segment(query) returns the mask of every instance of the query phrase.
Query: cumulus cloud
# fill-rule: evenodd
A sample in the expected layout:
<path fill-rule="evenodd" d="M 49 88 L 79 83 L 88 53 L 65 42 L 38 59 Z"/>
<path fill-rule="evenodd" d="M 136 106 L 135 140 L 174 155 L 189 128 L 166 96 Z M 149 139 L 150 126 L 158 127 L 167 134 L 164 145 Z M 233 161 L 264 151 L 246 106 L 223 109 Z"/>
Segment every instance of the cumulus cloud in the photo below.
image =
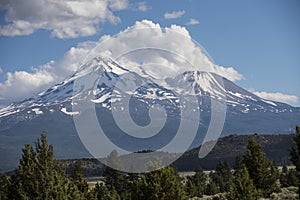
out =
<path fill-rule="evenodd" d="M 0 101 L 7 103 L 24 99 L 50 87 L 76 71 L 87 61 L 98 55 L 107 56 L 117 60 L 118 63 L 132 70 L 145 70 L 154 75 L 162 76 L 176 74 L 184 71 L 191 70 L 207 71 L 219 74 L 233 81 L 240 80 L 244 77 L 233 68 L 216 65 L 204 51 L 192 39 L 187 29 L 183 27 L 175 25 L 165 28 L 161 27 L 160 25 L 147 20 L 137 22 L 132 26 L 122 31 L 115 36 L 107 35 L 102 36 L 98 41 L 89 41 L 81 43 L 67 51 L 62 59 L 58 61 L 51 61 L 41 66 L 32 68 L 32 71 L 18 71 L 11 73 L 7 73 L 7 77 L 6 81 L 0 84 L 0 97 L 5 99 Z M 186 66 L 187 61 L 191 64 Z"/>
<path fill-rule="evenodd" d="M 82 64 L 82 62 L 90 50 L 95 47 L 96 42 L 86 42 L 78 44 L 77 47 L 73 47 L 67 52 L 66 52 L 62 60 L 58 61 L 51 61 L 41 66 L 36 67 L 32 67 L 30 71 L 22 71 L 8 72 L 6 75 L 6 80 L 2 83 L 0 83 L 0 104 L 8 104 L 12 102 L 18 101 L 32 96 L 58 83 L 68 76 L 75 72 Z"/>
<path fill-rule="evenodd" d="M 189 18 L 191 19 L 185 24 L 188 25 L 196 25 L 200 23 L 199 21 L 193 18 Z"/>
<path fill-rule="evenodd" d="M 130 27 L 119 33 L 116 37 L 108 36 L 103 37 L 98 43 L 102 45 L 97 46 L 90 55 L 90 59 L 94 56 L 101 54 L 117 59 L 120 64 L 136 69 L 141 66 L 143 67 L 147 67 L 147 71 L 154 71 L 153 67 L 149 69 L 149 65 L 153 65 L 153 63 L 160 65 L 160 73 L 156 75 L 165 75 L 162 72 L 162 65 L 167 66 L 167 74 L 170 75 L 170 67 L 174 73 L 178 73 L 189 70 L 196 70 L 213 72 L 221 75 L 233 81 L 240 80 L 244 77 L 233 68 L 221 66 L 215 64 L 200 46 L 193 41 L 187 29 L 183 27 L 175 25 L 165 28 L 162 27 L 158 24 L 148 20 L 137 21 L 134 26 Z M 188 67 L 184 62 L 187 61 L 192 65 Z"/>
<path fill-rule="evenodd" d="M 14 73 L 7 73 L 7 79 L 4 84 L 0 84 L 0 90 L 2 94 L 6 95 L 1 98 L 12 99 L 20 97 L 21 97 L 28 92 L 28 88 L 32 88 L 33 92 L 37 92 L 40 87 L 44 85 L 46 85 L 53 82 L 55 78 L 48 72 L 42 69 L 37 71 L 33 73 L 31 73 L 23 71 L 18 71 Z"/>
<path fill-rule="evenodd" d="M 173 19 L 182 17 L 185 13 L 185 11 L 183 10 L 181 11 L 175 11 L 168 13 L 170 12 L 165 13 L 164 16 L 165 19 Z"/>
<path fill-rule="evenodd" d="M 277 92 L 273 93 L 263 92 L 262 90 L 262 92 L 251 90 L 254 94 L 264 99 L 271 100 L 275 101 L 282 102 L 289 104 L 297 104 L 298 102 L 298 97 L 294 95 L 282 94 L 284 93 Z"/>
<path fill-rule="evenodd" d="M 0 76 L 3 72 L 3 71 L 1 67 L 0 68 Z"/>
<path fill-rule="evenodd" d="M 82 36 L 87 36 L 94 35 L 99 30 L 99 25 L 108 22 L 113 24 L 117 24 L 121 21 L 119 17 L 114 14 L 114 11 L 127 9 L 129 5 L 128 0 L 84 0 L 80 1 L 58 0 L 5 0 L 0 4 L 0 8 L 4 8 L 5 12 L 5 19 L 8 24 L 0 27 L 0 36 L 10 36 L 29 35 L 39 29 L 43 29 L 51 31 L 51 36 L 59 38 L 74 38 Z"/>

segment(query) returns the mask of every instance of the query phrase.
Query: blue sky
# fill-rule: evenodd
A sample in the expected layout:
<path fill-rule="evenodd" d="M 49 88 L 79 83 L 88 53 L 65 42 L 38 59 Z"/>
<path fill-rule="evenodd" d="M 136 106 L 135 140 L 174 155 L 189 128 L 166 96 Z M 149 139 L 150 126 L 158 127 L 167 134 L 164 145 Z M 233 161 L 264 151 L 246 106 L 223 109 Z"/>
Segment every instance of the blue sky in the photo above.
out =
<path fill-rule="evenodd" d="M 10 89 L 13 84 L 26 85 L 29 80 L 21 77 L 23 71 L 33 75 L 39 69 L 51 61 L 57 62 L 63 60 L 65 55 L 70 49 L 86 41 L 97 41 L 105 34 L 114 35 L 139 21 L 146 19 L 158 24 L 162 27 L 168 27 L 175 24 L 186 28 L 191 36 L 202 45 L 217 64 L 223 66 L 232 67 L 243 76 L 242 80 L 234 81 L 239 85 L 254 92 L 262 97 L 273 100 L 282 101 L 298 106 L 300 105 L 300 76 L 300 2 L 296 0 L 253 0 L 249 1 L 231 0 L 223 1 L 211 0 L 207 1 L 197 0 L 156 0 L 142 1 L 120 0 L 101 0 L 81 1 L 81 5 L 75 5 L 71 8 L 76 8 L 75 14 L 70 18 L 61 14 L 68 6 L 70 1 L 28 0 L 4 0 L 0 4 L 0 104 L 7 104 L 32 95 L 52 84 L 56 80 L 43 81 L 35 80 L 36 85 L 28 85 L 37 88 L 28 90 L 24 87 Z"/>

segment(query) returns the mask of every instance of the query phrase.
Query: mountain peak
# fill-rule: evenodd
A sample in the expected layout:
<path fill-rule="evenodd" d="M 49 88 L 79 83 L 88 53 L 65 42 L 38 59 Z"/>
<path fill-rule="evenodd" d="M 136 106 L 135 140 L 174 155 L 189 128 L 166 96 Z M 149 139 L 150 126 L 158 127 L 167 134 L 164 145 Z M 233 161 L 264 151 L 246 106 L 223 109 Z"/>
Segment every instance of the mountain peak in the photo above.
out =
<path fill-rule="evenodd" d="M 209 97 L 216 97 L 220 99 L 226 100 L 228 107 L 236 112 L 248 113 L 253 112 L 269 112 L 276 113 L 299 112 L 297 109 L 283 103 L 275 102 L 263 99 L 236 85 L 236 84 L 225 78 L 213 73 L 201 71 L 186 71 L 174 77 L 170 77 L 159 83 L 158 82 L 156 87 L 171 91 L 173 90 L 180 94 L 192 94 Z M 142 82 L 150 82 L 147 80 L 153 80 L 150 74 L 148 78 L 146 73 L 140 74 L 137 72 L 132 72 L 124 67 L 121 66 L 109 57 L 97 56 L 90 60 L 71 76 L 67 78 L 62 82 L 35 96 L 9 106 L 0 110 L 0 118 L 20 113 L 31 108 L 42 107 L 57 106 L 65 108 L 64 104 L 68 104 L 72 103 L 74 82 L 78 79 L 92 73 L 99 75 L 99 81 L 102 83 L 98 83 L 92 91 L 95 95 L 95 97 L 92 101 L 96 103 L 102 103 L 111 97 L 111 91 L 114 87 L 114 85 L 121 75 L 127 73 L 131 73 Z M 36 112 L 40 115 L 42 113 Z"/>
<path fill-rule="evenodd" d="M 117 130 L 114 125 L 114 119 L 108 116 L 112 111 L 113 101 L 117 102 L 125 93 L 120 92 L 115 85 L 120 80 L 122 74 L 128 73 L 134 77 L 138 83 L 147 83 L 129 94 L 130 98 L 129 109 L 136 124 L 143 125 L 149 124 L 149 110 L 153 104 L 159 104 L 158 109 L 167 108 L 170 116 L 174 116 L 166 128 L 166 134 L 181 122 L 176 121 L 181 108 L 185 108 L 189 100 L 185 95 L 195 95 L 198 101 L 193 104 L 186 119 L 190 119 L 193 113 L 200 112 L 199 133 L 194 141 L 196 145 L 202 142 L 203 135 L 209 126 L 212 119 L 211 99 L 216 97 L 226 101 L 227 108 L 225 124 L 222 132 L 223 136 L 230 134 L 264 133 L 268 134 L 289 133 L 294 130 L 294 125 L 300 121 L 300 110 L 284 103 L 269 101 L 261 98 L 242 88 L 225 78 L 213 73 L 197 71 L 189 71 L 183 72 L 174 77 L 170 77 L 157 83 L 148 81 L 154 79 L 148 72 L 132 72 L 109 58 L 98 56 L 84 64 L 77 72 L 62 82 L 35 96 L 20 102 L 14 103 L 5 108 L 0 109 L 0 146 L 10 146 L 14 148 L 0 149 L 0 154 L 5 155 L 7 160 L 14 162 L 18 159 L 19 152 L 14 151 L 20 148 L 25 144 L 35 139 L 42 130 L 46 130 L 50 138 L 58 149 L 58 156 L 67 158 L 87 155 L 78 137 L 74 124 L 73 117 L 81 114 L 81 110 L 72 110 L 74 94 L 74 82 L 83 78 L 89 78 L 89 74 L 94 73 L 99 76 L 93 88 L 88 88 L 78 96 L 85 98 L 87 93 L 93 94 L 91 101 L 95 106 L 98 118 L 112 134 Z M 111 136 L 113 140 L 119 140 L 126 144 L 130 143 L 127 139 Z M 120 110 L 125 109 L 121 103 Z M 178 98 L 178 94 L 184 98 Z M 117 94 L 117 98 L 112 97 Z M 65 150 L 67 145 L 69 149 Z"/>

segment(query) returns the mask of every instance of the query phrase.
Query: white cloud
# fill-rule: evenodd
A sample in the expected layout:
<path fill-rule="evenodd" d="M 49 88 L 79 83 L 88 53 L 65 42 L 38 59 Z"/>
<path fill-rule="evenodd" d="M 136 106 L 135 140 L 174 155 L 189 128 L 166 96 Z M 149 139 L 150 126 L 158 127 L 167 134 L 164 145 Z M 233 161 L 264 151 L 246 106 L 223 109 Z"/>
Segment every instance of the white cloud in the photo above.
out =
<path fill-rule="evenodd" d="M 19 71 L 12 73 L 7 73 L 7 80 L 3 83 L 0 84 L 1 97 L 0 98 L 5 101 L 7 101 L 7 103 L 11 101 L 19 100 L 25 97 L 29 94 L 39 92 L 40 89 L 47 89 L 44 86 L 54 82 L 55 77 L 45 69 L 42 68 L 32 73 L 27 72 L 23 71 Z"/>
<path fill-rule="evenodd" d="M 128 8 L 129 4 L 127 0 L 108 0 L 109 8 L 110 8 L 114 11 L 123 10 Z"/>
<path fill-rule="evenodd" d="M 137 5 L 137 10 L 145 12 L 146 11 L 150 9 L 150 8 L 145 1 L 141 2 L 138 2 Z"/>
<path fill-rule="evenodd" d="M 183 10 L 181 11 L 174 11 L 170 13 L 168 12 L 164 14 L 164 18 L 167 19 L 173 19 L 182 17 L 185 13 L 185 11 Z"/>
<path fill-rule="evenodd" d="M 251 90 L 249 91 L 251 91 L 256 95 L 264 99 L 271 100 L 275 101 L 282 102 L 289 104 L 297 104 L 298 102 L 298 97 L 294 95 L 282 94 L 284 93 L 276 92 L 274 93 L 262 92 Z"/>
<path fill-rule="evenodd" d="M 88 36 L 96 34 L 100 24 L 107 22 L 114 24 L 120 23 L 120 18 L 115 15 L 114 11 L 127 9 L 129 5 L 128 0 L 83 0 L 79 1 L 61 0 L 6 0 L 0 4 L 0 6 L 6 10 L 5 18 L 8 24 L 0 27 L 0 36 L 10 36 L 29 35 L 39 29 L 43 29 L 50 30 L 52 36 L 59 38 L 74 38 L 82 36 Z"/>
<path fill-rule="evenodd" d="M 137 22 L 132 26 L 121 32 L 115 36 L 105 35 L 95 42 L 89 41 L 81 43 L 66 52 L 62 60 L 56 61 L 51 61 L 41 66 L 33 68 L 31 71 L 18 71 L 11 73 L 7 73 L 7 77 L 6 81 L 0 84 L 0 98 L 5 98 L 2 102 L 9 103 L 13 101 L 17 101 L 36 94 L 41 91 L 47 89 L 65 78 L 76 71 L 83 64 L 85 59 L 89 60 L 98 55 L 104 55 L 109 56 L 115 59 L 119 57 L 118 62 L 123 65 L 131 69 L 141 66 L 155 74 L 156 73 L 162 76 L 166 74 L 176 74 L 184 71 L 191 70 L 207 71 L 219 74 L 233 81 L 240 80 L 244 77 L 231 67 L 228 68 L 214 64 L 201 48 L 195 44 L 186 28 L 175 25 L 163 29 L 160 25 L 147 20 Z M 193 66 L 182 65 L 183 58 L 191 63 Z M 150 51 L 144 52 L 145 47 L 151 47 Z M 133 52 L 124 56 L 124 52 Z M 138 49 L 140 51 L 132 51 Z"/>
<path fill-rule="evenodd" d="M 3 71 L 1 67 L 0 68 L 0 76 L 3 72 Z"/>
<path fill-rule="evenodd" d="M 196 25 L 200 23 L 199 21 L 193 18 L 189 18 L 191 19 L 185 24 L 188 25 Z"/>
<path fill-rule="evenodd" d="M 85 42 L 80 44 L 76 47 L 72 47 L 68 52 L 66 52 L 62 60 L 58 61 L 51 61 L 41 66 L 37 67 L 32 67 L 30 71 L 16 71 L 12 73 L 10 72 L 6 74 L 7 77 L 5 82 L 0 83 L 0 104 L 8 104 L 12 102 L 22 100 L 25 98 L 35 95 L 40 92 L 47 89 L 57 83 L 61 81 L 68 76 L 76 71 L 81 65 L 85 57 L 92 48 L 94 48 L 95 42 Z"/>

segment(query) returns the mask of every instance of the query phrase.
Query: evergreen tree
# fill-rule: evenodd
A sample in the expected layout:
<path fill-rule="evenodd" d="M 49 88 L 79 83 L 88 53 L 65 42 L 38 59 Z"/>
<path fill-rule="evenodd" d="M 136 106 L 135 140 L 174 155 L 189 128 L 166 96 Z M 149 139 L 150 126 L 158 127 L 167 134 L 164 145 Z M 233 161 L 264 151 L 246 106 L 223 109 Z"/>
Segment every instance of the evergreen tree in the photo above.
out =
<path fill-rule="evenodd" d="M 298 190 L 299 200 L 300 198 L 300 127 L 298 126 L 296 126 L 296 133 L 293 138 L 294 144 L 294 145 L 290 152 L 290 159 L 294 166 L 295 164 L 296 168 L 296 169 L 298 181 Z"/>
<path fill-rule="evenodd" d="M 265 194 L 270 194 L 274 192 L 277 193 L 281 191 L 280 187 L 279 186 L 280 173 L 276 164 L 274 163 L 276 162 L 271 162 L 270 171 L 270 173 L 268 177 L 267 176 L 267 181 L 268 187 L 266 187 Z"/>
<path fill-rule="evenodd" d="M 71 179 L 73 183 L 77 188 L 83 195 L 87 196 L 88 192 L 88 186 L 87 182 L 84 178 L 82 172 L 82 162 L 79 160 L 77 160 L 72 166 Z"/>
<path fill-rule="evenodd" d="M 222 192 L 228 192 L 231 182 L 233 178 L 233 175 L 231 171 L 232 170 L 229 163 L 226 161 L 223 162 L 221 161 L 217 164 L 215 172 L 210 175 L 211 179 L 211 181 L 215 183 L 218 187 L 221 193 Z"/>
<path fill-rule="evenodd" d="M 99 200 L 119 200 L 121 199 L 116 190 L 108 190 L 106 186 L 102 183 L 97 183 L 91 192 L 93 194 L 93 199 Z M 91 199 L 92 199 L 92 198 L 88 198 Z"/>
<path fill-rule="evenodd" d="M 71 166 L 71 172 L 68 189 L 68 193 L 70 194 L 70 198 L 73 199 L 94 199 L 89 192 L 89 188 L 87 182 L 84 178 L 82 172 L 82 162 L 79 160 L 75 161 Z"/>
<path fill-rule="evenodd" d="M 122 169 L 122 164 L 121 159 L 120 159 L 116 150 L 113 150 L 110 154 L 107 159 L 108 165 L 114 167 L 114 168 L 107 167 L 104 172 L 104 175 L 106 179 L 106 186 L 109 191 L 117 191 L 117 192 L 121 197 L 122 199 L 127 198 L 127 193 L 129 189 L 129 183 L 126 174 L 116 169 Z"/>
<path fill-rule="evenodd" d="M 235 160 L 234 170 L 235 169 L 236 170 L 240 170 L 242 168 L 243 162 L 243 157 L 241 156 L 237 156 Z"/>
<path fill-rule="evenodd" d="M 280 176 L 280 183 L 282 187 L 297 186 L 298 184 L 297 171 L 294 169 L 290 169 L 288 170 L 284 172 L 283 171 L 281 175 Z"/>
<path fill-rule="evenodd" d="M 213 195 L 219 193 L 219 189 L 215 182 L 213 181 L 209 182 L 206 186 L 205 193 L 207 195 Z"/>
<path fill-rule="evenodd" d="M 44 132 L 41 136 L 41 138 L 36 141 L 36 146 L 35 150 L 28 144 L 24 146 L 22 157 L 19 164 L 18 168 L 15 173 L 11 178 L 11 185 L 9 193 L 9 199 L 41 199 L 45 200 L 50 199 L 69 199 L 68 186 L 68 180 L 66 176 L 65 171 L 63 167 L 58 165 L 54 160 L 54 155 L 53 146 L 48 144 L 46 139 L 46 135 Z"/>
<path fill-rule="evenodd" d="M 287 165 L 284 165 L 282 168 L 282 173 L 284 174 L 288 173 L 288 169 Z"/>
<path fill-rule="evenodd" d="M 264 196 L 268 197 L 271 193 L 276 192 L 280 189 L 279 188 L 277 184 L 277 180 L 279 177 L 279 173 L 277 168 L 278 167 L 273 164 L 267 159 L 265 154 L 262 150 L 261 147 L 256 140 L 255 137 L 251 136 L 249 140 L 247 147 L 247 154 L 243 157 L 243 161 L 242 162 L 246 167 L 248 171 L 250 178 L 252 179 L 254 184 L 257 189 L 262 191 Z"/>
<path fill-rule="evenodd" d="M 182 183 L 177 171 L 169 166 L 162 169 L 141 175 L 139 179 L 135 180 L 132 186 L 132 198 L 130 199 L 137 200 L 143 199 L 152 200 L 162 200 L 160 199 L 169 200 L 182 200 L 187 199 Z"/>
<path fill-rule="evenodd" d="M 228 200 L 256 200 L 259 198 L 260 194 L 255 187 L 253 182 L 249 175 L 248 171 L 245 165 L 243 165 L 241 170 L 238 172 L 237 176 L 233 182 L 230 187 L 229 192 L 227 195 Z"/>
<path fill-rule="evenodd" d="M 186 184 L 186 188 L 187 192 L 190 197 L 202 197 L 204 193 L 206 188 L 207 176 L 204 172 L 202 168 L 200 167 L 201 166 L 197 167 L 195 171 L 195 175 L 188 177 L 188 180 Z"/>
<path fill-rule="evenodd" d="M 4 200 L 8 199 L 8 193 L 10 185 L 10 182 L 8 178 L 5 174 L 1 174 L 0 172 L 0 200 Z"/>
<path fill-rule="evenodd" d="M 298 182 L 297 175 L 297 171 L 294 169 L 290 169 L 289 171 L 288 169 L 287 178 L 287 186 L 297 186 L 297 180 Z"/>
<path fill-rule="evenodd" d="M 12 199 L 32 199 L 39 196 L 38 191 L 38 184 L 36 180 L 37 178 L 35 173 L 35 169 L 37 168 L 36 152 L 33 149 L 29 144 L 28 145 L 27 143 L 22 151 L 23 153 L 17 170 L 15 174 L 12 175 L 11 180 L 12 185 L 11 186 L 9 194 L 9 198 Z"/>

